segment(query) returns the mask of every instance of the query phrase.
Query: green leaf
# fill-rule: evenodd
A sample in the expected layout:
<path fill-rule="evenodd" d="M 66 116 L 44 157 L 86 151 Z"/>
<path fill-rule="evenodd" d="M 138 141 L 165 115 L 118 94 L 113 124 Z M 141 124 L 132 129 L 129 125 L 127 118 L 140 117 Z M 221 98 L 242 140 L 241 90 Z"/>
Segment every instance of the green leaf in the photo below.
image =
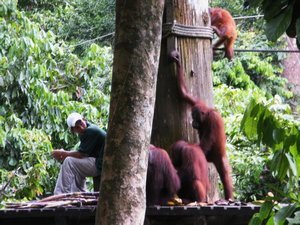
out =
<path fill-rule="evenodd" d="M 275 128 L 273 131 L 273 140 L 277 143 L 281 143 L 284 139 L 285 135 L 285 131 L 283 129 L 279 128 Z"/>
<path fill-rule="evenodd" d="M 274 41 L 276 41 L 287 29 L 291 22 L 292 17 L 293 5 L 294 4 L 292 4 L 287 7 L 288 8 L 283 9 L 280 13 L 268 21 L 266 21 L 266 34 L 269 40 Z"/>
<path fill-rule="evenodd" d="M 295 212 L 295 217 L 293 218 L 287 218 L 287 219 L 289 223 L 289 225 L 299 225 L 300 223 L 300 211 L 296 211 L 298 212 Z"/>
<path fill-rule="evenodd" d="M 282 181 L 283 181 L 287 174 L 287 172 L 289 168 L 289 164 L 287 158 L 285 157 L 285 153 L 283 156 L 281 153 L 280 157 L 281 155 L 277 168 L 277 173 L 278 171 L 277 177 Z"/>
<path fill-rule="evenodd" d="M 292 215 L 296 208 L 296 206 L 294 203 L 293 205 L 289 205 L 281 208 L 281 210 L 280 208 L 276 214 L 275 213 L 274 220 L 276 225 L 283 225 L 287 218 Z"/>
<path fill-rule="evenodd" d="M 271 169 L 272 171 L 276 171 L 276 175 L 281 181 L 285 178 L 287 171 L 289 167 L 289 164 L 287 159 L 285 155 L 282 151 L 276 151 L 271 162 Z"/>
<path fill-rule="evenodd" d="M 242 130 L 248 138 L 252 140 L 257 139 L 258 130 L 258 118 L 260 117 L 261 113 L 261 109 L 260 105 L 256 103 L 254 99 L 252 99 L 252 100 L 249 105 L 248 105 L 245 113 L 241 123 L 241 128 Z"/>
<path fill-rule="evenodd" d="M 299 156 L 300 156 L 300 133 L 298 133 L 297 142 L 297 147 L 299 148 L 297 148 Z"/>
<path fill-rule="evenodd" d="M 257 117 L 257 115 L 260 110 L 260 105 L 258 104 L 256 104 L 252 109 L 250 113 L 250 116 L 253 117 Z"/>
<path fill-rule="evenodd" d="M 287 151 L 289 151 L 289 148 L 294 145 L 296 144 L 297 140 L 297 136 L 295 135 L 291 135 L 287 137 L 284 144 L 284 149 Z"/>
<path fill-rule="evenodd" d="M 270 1 L 267 0 L 263 1 L 262 6 L 264 14 L 264 17 L 266 21 L 268 21 L 273 18 L 277 16 L 282 10 L 283 7 L 284 9 L 284 5 L 285 5 L 283 1 Z"/>
<path fill-rule="evenodd" d="M 17 161 L 14 157 L 10 157 L 8 165 L 9 164 L 11 166 L 16 166 L 17 165 Z"/>
<path fill-rule="evenodd" d="M 264 120 L 265 116 L 264 113 L 261 113 L 258 120 L 257 121 L 257 141 L 259 144 L 262 140 L 264 133 L 264 128 L 265 130 L 264 124 Z M 263 110 L 264 112 L 266 111 L 264 110 Z"/>
<path fill-rule="evenodd" d="M 296 28 L 297 36 L 299 39 L 300 35 L 300 16 L 296 21 Z"/>
<path fill-rule="evenodd" d="M 264 143 L 271 147 L 273 144 L 274 143 L 273 138 L 273 132 L 274 128 L 272 118 L 271 116 L 267 117 L 266 117 L 263 122 L 263 137 L 262 139 L 263 143 Z"/>
<path fill-rule="evenodd" d="M 250 6 L 253 7 L 258 7 L 262 4 L 260 3 L 264 0 L 250 0 L 246 2 L 249 3 Z"/>
<path fill-rule="evenodd" d="M 259 214 L 255 214 L 251 219 L 249 223 L 249 225 L 258 225 L 262 224 L 262 220 L 260 218 Z"/>
<path fill-rule="evenodd" d="M 275 225 L 274 221 L 274 217 L 272 216 L 271 215 L 266 224 L 267 225 Z"/>
<path fill-rule="evenodd" d="M 274 205 L 273 204 L 271 201 L 268 201 L 264 202 L 260 209 L 259 213 L 261 220 L 263 220 L 269 217 L 270 214 L 272 210 Z"/>
<path fill-rule="evenodd" d="M 297 40 L 296 44 L 297 44 L 298 49 L 300 49 L 300 16 L 296 21 L 296 26 Z"/>
<path fill-rule="evenodd" d="M 296 162 L 291 154 L 287 153 L 285 153 L 287 159 L 289 163 L 289 167 L 291 170 L 294 176 L 298 176 L 297 166 Z"/>

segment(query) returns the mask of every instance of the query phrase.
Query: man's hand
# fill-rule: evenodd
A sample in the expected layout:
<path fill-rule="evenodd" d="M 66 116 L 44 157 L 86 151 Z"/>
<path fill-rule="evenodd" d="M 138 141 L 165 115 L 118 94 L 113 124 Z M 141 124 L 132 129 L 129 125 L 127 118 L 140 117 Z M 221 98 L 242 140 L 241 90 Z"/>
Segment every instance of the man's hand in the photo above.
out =
<path fill-rule="evenodd" d="M 59 161 L 63 161 L 67 156 L 67 151 L 66 151 L 63 149 L 56 149 L 52 151 L 52 155 L 55 159 Z"/>

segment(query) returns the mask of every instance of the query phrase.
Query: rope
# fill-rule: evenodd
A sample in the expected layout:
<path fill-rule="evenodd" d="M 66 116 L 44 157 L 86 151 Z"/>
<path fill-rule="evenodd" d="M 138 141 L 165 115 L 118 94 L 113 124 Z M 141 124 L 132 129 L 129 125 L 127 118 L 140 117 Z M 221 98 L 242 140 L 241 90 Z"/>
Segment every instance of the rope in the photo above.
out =
<path fill-rule="evenodd" d="M 84 41 L 75 45 L 70 46 L 72 47 L 75 47 L 89 43 L 94 42 L 97 40 L 110 36 L 114 36 L 115 32 L 111 32 L 111 33 L 106 34 L 102 36 L 96 37 L 96 38 Z"/>
<path fill-rule="evenodd" d="M 234 20 L 249 19 L 254 18 L 257 19 L 255 18 L 260 18 L 264 16 L 265 15 L 253 15 L 251 16 L 244 16 L 234 17 Z"/>
<path fill-rule="evenodd" d="M 171 35 L 180 36 L 190 37 L 201 38 L 205 38 L 212 39 L 213 37 L 213 30 L 211 27 L 203 26 L 194 26 L 178 24 L 174 23 L 169 23 L 163 24 L 162 30 L 163 34 L 163 38 L 167 37 Z M 112 32 L 102 36 L 94 38 L 95 39 L 87 40 L 72 46 L 73 47 L 75 47 L 83 45 L 88 43 L 95 42 L 95 41 L 109 36 L 112 36 L 116 33 Z"/>
<path fill-rule="evenodd" d="M 163 34 L 162 37 L 165 38 L 171 35 L 178 36 L 190 37 L 201 38 L 205 38 L 212 39 L 213 37 L 213 30 L 211 27 L 205 26 L 194 26 L 178 24 L 175 22 L 173 23 L 167 23 L 163 24 L 162 31 Z"/>
<path fill-rule="evenodd" d="M 268 49 L 234 49 L 234 51 L 239 52 L 262 52 L 269 53 L 267 52 L 275 53 L 273 52 L 278 53 L 280 52 L 285 53 L 300 53 L 300 50 L 284 50 Z M 219 51 L 224 51 L 224 48 L 215 48 L 217 49 L 213 49 Z"/>

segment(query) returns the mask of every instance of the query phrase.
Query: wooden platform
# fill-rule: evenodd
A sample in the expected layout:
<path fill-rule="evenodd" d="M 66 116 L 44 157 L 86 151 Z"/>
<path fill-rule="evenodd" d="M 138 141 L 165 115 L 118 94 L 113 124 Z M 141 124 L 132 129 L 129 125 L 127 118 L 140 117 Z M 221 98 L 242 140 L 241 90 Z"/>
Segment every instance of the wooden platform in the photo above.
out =
<path fill-rule="evenodd" d="M 146 220 L 145 224 L 158 225 L 158 224 L 169 225 L 195 225 L 193 224 L 202 225 L 244 225 L 248 224 L 253 214 L 259 211 L 259 206 L 248 204 L 239 206 L 229 205 L 224 206 L 222 205 L 194 206 L 164 206 L 148 207 L 146 211 Z M 0 209 L 0 225 L 39 225 L 41 224 L 46 225 L 74 225 L 78 224 L 83 225 L 95 225 L 96 206 L 73 206 L 71 207 L 36 208 Z"/>

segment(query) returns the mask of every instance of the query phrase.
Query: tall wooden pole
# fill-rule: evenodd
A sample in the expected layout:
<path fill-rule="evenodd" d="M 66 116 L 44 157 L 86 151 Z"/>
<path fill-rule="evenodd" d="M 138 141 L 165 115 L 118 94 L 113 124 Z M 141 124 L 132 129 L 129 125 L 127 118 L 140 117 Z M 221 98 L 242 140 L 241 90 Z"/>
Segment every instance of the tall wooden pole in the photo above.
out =
<path fill-rule="evenodd" d="M 163 36 L 161 50 L 156 97 L 155 109 L 151 140 L 153 144 L 168 149 L 174 142 L 181 139 L 193 143 L 199 143 L 197 132 L 192 127 L 191 109 L 181 100 L 178 90 L 175 69 L 175 65 L 170 63 L 168 55 L 172 50 L 178 50 L 181 55 L 181 61 L 184 67 L 185 73 L 185 81 L 189 92 L 205 101 L 208 105 L 213 106 L 213 92 L 211 66 L 212 57 L 211 42 L 213 32 L 210 26 L 210 19 L 208 13 L 208 0 L 166 0 L 163 24 Z M 214 166 L 210 166 L 210 173 L 211 191 L 208 196 L 210 201 L 218 199 L 217 186 L 217 174 Z"/>

